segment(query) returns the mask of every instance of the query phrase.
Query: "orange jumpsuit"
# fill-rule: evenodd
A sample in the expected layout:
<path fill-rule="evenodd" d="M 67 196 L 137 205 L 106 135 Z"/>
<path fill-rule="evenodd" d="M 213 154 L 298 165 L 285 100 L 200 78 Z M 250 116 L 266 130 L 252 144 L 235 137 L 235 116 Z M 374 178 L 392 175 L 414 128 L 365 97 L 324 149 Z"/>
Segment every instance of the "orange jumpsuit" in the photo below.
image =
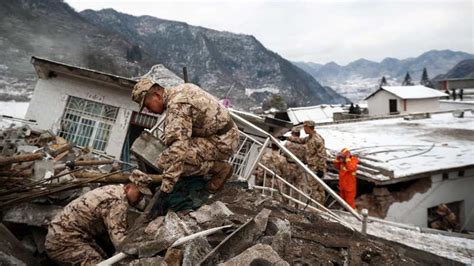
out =
<path fill-rule="evenodd" d="M 339 187 L 340 195 L 351 207 L 355 209 L 355 201 L 357 185 L 356 184 L 356 173 L 359 161 L 357 157 L 354 156 L 343 159 L 345 161 L 340 161 L 338 158 L 333 161 L 335 168 L 339 170 Z"/>

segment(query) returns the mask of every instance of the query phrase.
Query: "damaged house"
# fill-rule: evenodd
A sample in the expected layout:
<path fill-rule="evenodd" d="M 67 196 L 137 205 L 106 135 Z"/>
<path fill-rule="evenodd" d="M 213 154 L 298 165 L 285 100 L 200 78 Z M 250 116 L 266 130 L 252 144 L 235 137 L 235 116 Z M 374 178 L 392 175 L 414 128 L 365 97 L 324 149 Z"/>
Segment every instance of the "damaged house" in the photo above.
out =
<path fill-rule="evenodd" d="M 104 153 L 118 159 L 128 160 L 130 146 L 143 129 L 152 127 L 157 122 L 158 117 L 138 112 L 138 106 L 131 101 L 131 91 L 136 82 L 135 80 L 83 68 L 36 57 L 32 57 L 31 61 L 39 78 L 35 87 L 34 94 L 26 114 L 26 118 L 36 120 L 39 128 L 51 130 L 67 140 L 81 147 L 92 147 L 95 151 Z M 161 69 L 152 69 L 152 71 L 170 71 L 160 66 L 156 66 Z"/>
<path fill-rule="evenodd" d="M 474 115 L 472 110 L 463 112 L 463 117 L 450 112 L 426 115 L 424 119 L 408 120 L 401 117 L 323 125 L 317 126 L 317 131 L 325 138 L 327 151 L 332 155 L 346 147 L 359 157 L 361 162 L 357 173 L 358 183 L 358 195 L 357 204 L 358 208 L 367 208 L 370 215 L 380 217 L 392 221 L 424 227 L 429 227 L 432 214 L 439 204 L 446 204 L 458 217 L 459 230 L 474 231 L 474 196 L 472 192 L 474 185 Z"/>

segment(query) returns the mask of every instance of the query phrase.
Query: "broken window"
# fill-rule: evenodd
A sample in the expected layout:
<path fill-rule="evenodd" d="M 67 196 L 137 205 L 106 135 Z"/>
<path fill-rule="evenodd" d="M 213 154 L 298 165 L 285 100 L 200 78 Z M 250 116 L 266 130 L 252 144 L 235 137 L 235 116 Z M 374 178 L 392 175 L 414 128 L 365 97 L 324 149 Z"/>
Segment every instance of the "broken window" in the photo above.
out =
<path fill-rule="evenodd" d="M 461 221 L 463 217 L 460 217 L 463 211 L 463 207 L 464 201 L 457 201 L 455 202 L 441 204 L 432 207 L 428 209 L 428 227 L 440 230 L 453 231 L 459 231 L 459 226 Z"/>
<path fill-rule="evenodd" d="M 85 147 L 89 146 L 96 150 L 105 151 L 110 135 L 111 129 L 116 120 L 119 108 L 112 106 L 87 100 L 81 98 L 70 96 L 67 103 L 63 117 L 61 121 L 61 127 L 59 135 L 69 141 L 72 142 L 81 147 Z"/>

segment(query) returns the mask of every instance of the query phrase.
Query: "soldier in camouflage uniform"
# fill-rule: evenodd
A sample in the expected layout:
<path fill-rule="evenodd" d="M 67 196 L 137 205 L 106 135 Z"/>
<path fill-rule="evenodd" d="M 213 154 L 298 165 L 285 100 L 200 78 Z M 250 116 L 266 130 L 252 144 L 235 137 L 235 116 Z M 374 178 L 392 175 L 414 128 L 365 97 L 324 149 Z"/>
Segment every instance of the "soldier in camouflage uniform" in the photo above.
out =
<path fill-rule="evenodd" d="M 278 146 L 273 143 L 271 149 L 268 149 L 261 159 L 260 162 L 265 166 L 271 170 L 280 177 L 285 178 L 287 175 L 287 169 L 286 167 L 287 163 L 285 158 L 279 152 Z M 263 185 L 263 179 L 264 169 L 258 167 L 255 173 L 256 177 L 256 185 Z M 265 183 L 266 186 L 271 186 L 270 180 L 271 178 L 271 174 L 267 173 L 266 177 L 267 179 Z M 281 185 L 281 182 L 274 183 L 279 186 Z"/>
<path fill-rule="evenodd" d="M 437 208 L 435 214 L 436 217 L 434 219 L 430 219 L 430 227 L 436 229 L 440 230 L 453 231 L 458 231 L 459 229 L 459 225 L 457 217 L 450 209 L 446 204 L 440 204 Z"/>
<path fill-rule="evenodd" d="M 319 134 L 317 134 L 314 128 L 315 124 L 313 121 L 304 121 L 304 129 L 305 133 L 310 135 L 304 138 L 298 138 L 290 136 L 288 139 L 289 141 L 298 143 L 305 144 L 305 155 L 307 164 L 310 169 L 314 172 L 321 178 L 325 175 L 326 169 L 326 152 L 324 140 Z M 325 200 L 325 191 L 323 187 L 312 178 L 308 176 L 308 185 L 312 191 L 311 194 L 314 199 L 323 204 Z"/>
<path fill-rule="evenodd" d="M 287 170 L 287 162 L 284 156 L 280 154 L 278 146 L 272 143 L 271 149 L 268 149 L 259 162 L 269 169 L 282 178 L 284 178 L 288 175 Z M 287 187 L 283 182 L 276 177 L 273 177 L 268 171 L 265 180 L 265 187 L 272 187 L 284 193 L 288 193 L 285 190 Z M 265 170 L 259 166 L 255 172 L 255 184 L 262 186 L 264 182 L 264 174 Z M 277 196 L 277 200 L 284 200 L 282 199 Z"/>
<path fill-rule="evenodd" d="M 142 79 L 135 86 L 132 93 L 132 99 L 139 104 L 142 109 L 146 107 L 148 111 L 161 114 L 167 109 L 164 131 L 164 141 L 167 148 L 161 155 L 157 162 L 158 167 L 163 170 L 163 178 L 159 197 L 154 201 L 158 204 L 155 209 L 162 209 L 157 212 L 163 216 L 165 207 L 158 202 L 164 202 L 181 176 L 198 176 L 211 175 L 211 179 L 208 184 L 208 190 L 213 193 L 222 188 L 227 179 L 232 175 L 232 167 L 230 163 L 226 162 L 236 150 L 239 141 L 238 130 L 231 117 L 229 111 L 220 104 L 217 99 L 194 84 L 187 83 L 172 87 L 165 88 L 150 79 Z"/>
<path fill-rule="evenodd" d="M 302 169 L 294 160 L 287 155 L 285 155 L 288 165 L 287 163 L 288 180 L 298 188 L 306 193 L 307 191 L 307 184 L 305 172 Z M 305 146 L 306 145 L 290 141 L 285 142 L 285 147 L 297 157 L 301 161 L 306 164 L 306 158 Z M 295 138 L 300 138 L 300 129 L 294 126 L 291 131 L 291 136 Z"/>
<path fill-rule="evenodd" d="M 152 194 L 147 185 L 151 182 L 151 178 L 142 172 L 135 170 L 129 177 L 131 182 L 125 185 L 110 185 L 101 187 L 88 192 L 70 203 L 51 221 L 45 243 L 46 250 L 50 258 L 61 264 L 71 264 L 94 265 L 101 261 L 106 257 L 105 253 L 95 240 L 101 234 L 101 230 L 105 226 L 111 241 L 117 250 L 120 243 L 124 240 L 127 227 L 127 210 L 129 205 L 135 206 L 142 200 L 143 196 Z"/>

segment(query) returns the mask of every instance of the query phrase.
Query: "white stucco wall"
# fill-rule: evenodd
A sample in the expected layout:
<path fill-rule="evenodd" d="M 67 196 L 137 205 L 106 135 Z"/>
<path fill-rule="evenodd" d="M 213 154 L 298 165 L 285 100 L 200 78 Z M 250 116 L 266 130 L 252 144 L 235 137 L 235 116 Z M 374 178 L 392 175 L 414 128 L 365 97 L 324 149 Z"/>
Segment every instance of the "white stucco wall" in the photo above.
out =
<path fill-rule="evenodd" d="M 435 112 L 440 110 L 439 98 L 429 98 L 427 99 L 411 99 L 407 100 L 407 110 L 405 113 L 403 110 L 403 102 L 401 108 L 401 114 L 408 113 L 432 112 Z"/>
<path fill-rule="evenodd" d="M 34 93 L 25 117 L 28 119 L 33 119 L 37 120 L 39 129 L 50 129 L 56 133 L 67 102 L 68 96 L 73 96 L 110 105 L 120 108 L 119 110 L 116 121 L 111 130 L 111 134 L 105 152 L 119 159 L 126 134 L 128 129 L 132 111 L 138 111 L 138 107 L 131 99 L 131 91 L 128 89 L 115 87 L 83 79 L 62 75 L 58 75 L 57 77 L 48 79 L 39 79 L 36 85 Z"/>
<path fill-rule="evenodd" d="M 384 90 L 381 90 L 367 100 L 369 115 L 373 116 L 374 115 L 387 115 L 390 113 L 389 106 L 389 100 L 392 99 L 396 99 L 397 101 L 397 107 L 399 112 L 403 110 L 402 101 L 400 98 Z"/>
<path fill-rule="evenodd" d="M 389 209 L 385 219 L 398 222 L 412 224 L 424 227 L 428 227 L 428 209 L 443 203 L 449 203 L 463 200 L 464 204 L 460 217 L 461 225 L 468 220 L 469 215 L 473 215 L 466 225 L 466 229 L 470 230 L 474 230 L 474 201 L 474 194 L 472 189 L 474 188 L 474 169 L 470 169 L 464 172 L 464 177 L 459 177 L 457 172 L 453 172 L 449 173 L 449 179 L 443 180 L 441 174 L 432 176 L 432 186 L 427 192 L 415 194 L 413 198 L 406 202 L 400 202 L 392 204 Z"/>
<path fill-rule="evenodd" d="M 423 112 L 434 112 L 440 110 L 439 98 L 417 99 L 408 99 L 406 102 L 406 112 L 404 109 L 404 100 L 393 94 L 387 91 L 381 90 L 373 96 L 367 100 L 368 105 L 369 115 L 386 115 L 390 114 L 389 109 L 389 99 L 397 99 L 397 109 L 400 114 L 416 113 Z"/>

